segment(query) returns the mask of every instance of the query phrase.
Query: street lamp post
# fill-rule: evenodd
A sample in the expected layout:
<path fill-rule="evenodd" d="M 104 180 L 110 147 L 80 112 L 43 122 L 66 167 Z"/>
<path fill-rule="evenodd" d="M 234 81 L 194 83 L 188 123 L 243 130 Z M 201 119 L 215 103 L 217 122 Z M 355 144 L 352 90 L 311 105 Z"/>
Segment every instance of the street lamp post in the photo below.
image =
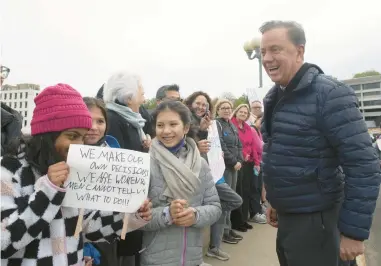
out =
<path fill-rule="evenodd" d="M 262 70 L 262 59 L 260 51 L 260 40 L 259 38 L 255 38 L 250 41 L 245 42 L 244 47 L 243 47 L 249 59 L 249 60 L 258 59 L 259 65 L 259 87 L 261 88 L 263 87 Z"/>

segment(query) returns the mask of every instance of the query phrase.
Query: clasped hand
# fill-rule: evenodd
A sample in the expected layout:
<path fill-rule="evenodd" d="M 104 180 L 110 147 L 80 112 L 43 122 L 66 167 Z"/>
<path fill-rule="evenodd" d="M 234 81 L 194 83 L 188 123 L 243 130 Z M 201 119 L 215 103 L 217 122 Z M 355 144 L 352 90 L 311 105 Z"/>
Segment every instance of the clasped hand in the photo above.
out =
<path fill-rule="evenodd" d="M 176 200 L 173 200 L 170 205 L 170 214 L 172 218 L 173 224 L 180 226 L 187 227 L 189 227 L 196 223 L 195 222 L 196 218 L 194 209 L 188 207 L 188 202 L 185 200 L 180 199 Z"/>

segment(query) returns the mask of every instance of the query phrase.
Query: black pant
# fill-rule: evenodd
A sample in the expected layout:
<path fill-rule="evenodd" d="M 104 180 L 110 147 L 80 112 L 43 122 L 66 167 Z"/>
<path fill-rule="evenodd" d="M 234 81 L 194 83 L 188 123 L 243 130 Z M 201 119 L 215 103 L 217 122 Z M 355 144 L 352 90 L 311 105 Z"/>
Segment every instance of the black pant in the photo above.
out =
<path fill-rule="evenodd" d="M 262 211 L 261 200 L 263 181 L 262 172 L 261 170 L 258 176 L 254 175 L 251 188 L 250 197 L 250 203 L 249 207 L 250 217 L 254 217 L 255 214 L 260 213 L 261 215 Z"/>
<path fill-rule="evenodd" d="M 337 204 L 336 206 L 328 210 L 313 213 L 301 214 L 286 214 L 278 213 L 278 231 L 276 245 L 276 249 L 279 261 L 281 266 L 337 266 L 343 264 L 339 264 L 339 249 L 340 237 L 337 227 L 340 204 Z"/>
<path fill-rule="evenodd" d="M 244 162 L 241 169 L 238 173 L 236 192 L 241 196 L 243 202 L 241 206 L 231 212 L 231 218 L 232 228 L 237 228 L 243 225 L 248 220 L 250 200 L 250 196 L 254 173 L 253 170 L 254 164 L 250 162 Z"/>

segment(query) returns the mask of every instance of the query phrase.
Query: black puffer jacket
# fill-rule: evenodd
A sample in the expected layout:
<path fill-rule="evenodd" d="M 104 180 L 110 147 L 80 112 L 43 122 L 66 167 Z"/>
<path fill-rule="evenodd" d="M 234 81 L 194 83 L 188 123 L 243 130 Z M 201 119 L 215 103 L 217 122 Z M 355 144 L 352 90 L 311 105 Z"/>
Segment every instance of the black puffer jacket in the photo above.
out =
<path fill-rule="evenodd" d="M 242 146 L 241 141 L 240 141 L 237 128 L 231 122 L 221 118 L 216 119 L 218 131 L 220 137 L 221 147 L 224 154 L 224 159 L 226 167 L 230 167 L 231 168 L 235 166 L 237 162 L 243 163 Z"/>
<path fill-rule="evenodd" d="M 1 157 L 4 153 L 4 148 L 9 144 L 12 139 L 20 136 L 21 134 L 22 123 L 23 119 L 20 113 L 14 110 L 3 103 L 1 103 Z"/>
<path fill-rule="evenodd" d="M 358 101 L 353 89 L 323 74 L 317 66 L 311 65 L 302 74 L 300 70 L 290 83 L 295 85 L 291 91 L 287 85 L 285 95 L 279 99 L 280 88 L 276 86 L 269 91 L 264 100 L 264 116 L 262 130 L 264 143 L 263 158 L 263 174 L 266 185 L 267 196 L 272 206 L 280 212 L 291 213 L 308 213 L 326 210 L 341 202 L 344 196 L 338 227 L 341 233 L 355 239 L 363 240 L 368 238 L 374 210 L 379 191 L 379 187 L 381 179 L 379 163 L 364 121 L 358 107 Z M 298 80 L 294 79 L 299 76 Z"/>

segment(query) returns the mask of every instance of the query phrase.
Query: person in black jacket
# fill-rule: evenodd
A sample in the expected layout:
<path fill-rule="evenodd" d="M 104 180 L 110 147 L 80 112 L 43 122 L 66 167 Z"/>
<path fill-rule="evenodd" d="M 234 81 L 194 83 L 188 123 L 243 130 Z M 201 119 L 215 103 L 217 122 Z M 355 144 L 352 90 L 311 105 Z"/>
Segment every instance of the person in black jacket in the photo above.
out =
<path fill-rule="evenodd" d="M 147 152 L 150 146 L 151 140 L 150 136 L 144 131 L 146 121 L 139 112 L 140 107 L 144 101 L 144 90 L 142 86 L 140 78 L 136 75 L 126 72 L 118 72 L 110 77 L 104 86 L 103 95 L 103 99 L 106 105 L 108 121 L 108 127 L 107 134 L 112 136 L 117 139 L 122 149 L 127 149 L 142 152 Z M 135 259 L 139 257 L 138 255 L 141 248 L 142 240 L 142 235 L 141 231 L 130 232 L 125 240 L 118 241 L 118 253 L 121 258 L 123 266 L 128 266 L 133 265 L 133 255 L 136 255 Z M 137 260 L 134 265 L 138 264 Z"/>
<path fill-rule="evenodd" d="M 21 114 L 5 104 L 5 103 L 1 102 L 1 151 L 0 156 L 4 155 L 4 151 L 11 142 L 12 139 L 17 138 L 21 136 L 21 130 L 22 126 L 23 118 Z M 8 76 L 10 72 L 10 69 L 4 66 L 1 66 L 0 87 L 1 87 L 4 81 Z"/>
<path fill-rule="evenodd" d="M 187 107 L 191 110 L 192 115 L 192 119 L 191 124 L 198 129 L 197 132 L 197 142 L 198 148 L 203 157 L 207 159 L 206 155 L 209 151 L 210 145 L 209 141 L 207 140 L 208 136 L 208 128 L 211 124 L 212 114 L 212 109 L 213 107 L 211 99 L 208 94 L 201 91 L 198 91 L 191 94 L 184 102 Z"/>
<path fill-rule="evenodd" d="M 364 241 L 368 238 L 381 180 L 380 167 L 366 125 L 358 108 L 358 101 L 353 89 L 335 79 L 325 75 L 318 66 L 303 62 L 306 40 L 303 28 L 297 22 L 281 21 L 268 21 L 260 29 L 262 34 L 261 49 L 263 66 L 275 85 L 267 94 L 264 100 L 264 119 L 261 127 L 264 143 L 262 168 L 269 206 L 267 213 L 268 223 L 278 228 L 276 247 L 280 265 L 305 266 L 338 265 L 340 256 L 343 261 L 351 261 L 364 252 Z"/>
<path fill-rule="evenodd" d="M 237 172 L 241 169 L 243 161 L 244 161 L 242 153 L 242 146 L 241 142 L 239 138 L 238 131 L 234 124 L 230 121 L 233 109 L 233 105 L 230 101 L 225 99 L 220 99 L 215 105 L 215 114 L 218 132 L 220 137 L 221 147 L 224 154 L 225 169 L 224 176 L 226 183 L 231 186 L 231 188 L 236 192 L 237 178 Z M 232 226 L 230 216 L 230 212 L 228 212 L 226 219 L 226 226 L 224 231 L 223 240 L 226 243 L 234 243 L 242 237 L 237 234 L 232 230 Z"/>
<path fill-rule="evenodd" d="M 139 108 L 139 112 L 141 115 L 146 121 L 146 122 L 143 129 L 145 133 L 150 135 L 151 137 L 154 135 L 153 130 L 152 121 L 152 117 L 148 110 L 143 106 L 145 105 L 141 105 Z M 96 98 L 103 100 L 103 94 L 104 84 L 103 84 L 97 93 Z"/>
<path fill-rule="evenodd" d="M 21 136 L 21 131 L 23 118 L 22 118 L 21 114 L 8 106 L 5 103 L 1 102 L 1 152 L 0 156 L 4 154 L 4 150 L 6 150 L 12 139 L 17 138 Z"/>

